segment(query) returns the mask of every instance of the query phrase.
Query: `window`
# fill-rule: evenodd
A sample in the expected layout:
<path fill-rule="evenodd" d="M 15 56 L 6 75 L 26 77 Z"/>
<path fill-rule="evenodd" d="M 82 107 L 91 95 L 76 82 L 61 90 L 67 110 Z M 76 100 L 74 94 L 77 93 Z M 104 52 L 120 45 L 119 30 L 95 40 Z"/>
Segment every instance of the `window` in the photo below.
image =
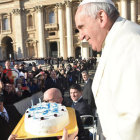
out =
<path fill-rule="evenodd" d="M 32 15 L 29 15 L 28 18 L 28 26 L 33 26 L 33 20 Z"/>
<path fill-rule="evenodd" d="M 9 23 L 7 22 L 9 22 L 7 17 L 3 17 L 2 24 L 2 30 L 9 30 Z"/>
<path fill-rule="evenodd" d="M 49 24 L 55 23 L 55 16 L 53 11 L 49 13 Z"/>
<path fill-rule="evenodd" d="M 55 32 L 50 32 L 49 34 L 50 36 L 54 36 L 55 34 Z"/>

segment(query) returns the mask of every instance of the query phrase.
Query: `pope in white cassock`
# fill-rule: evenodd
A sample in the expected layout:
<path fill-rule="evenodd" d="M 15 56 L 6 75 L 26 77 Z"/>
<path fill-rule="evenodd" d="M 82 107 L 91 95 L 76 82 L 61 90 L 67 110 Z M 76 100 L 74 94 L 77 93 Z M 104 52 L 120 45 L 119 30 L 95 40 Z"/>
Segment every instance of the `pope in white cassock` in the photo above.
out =
<path fill-rule="evenodd" d="M 93 50 L 100 51 L 102 50 L 102 54 L 93 82 L 92 88 L 95 99 L 96 104 L 103 131 L 103 133 L 107 140 L 140 140 L 140 26 L 137 24 L 123 18 L 119 16 L 119 14 L 112 1 L 110 0 L 83 0 L 80 4 L 77 10 L 75 17 L 76 26 L 79 31 L 80 38 L 81 40 L 86 39 L 92 47 Z"/>

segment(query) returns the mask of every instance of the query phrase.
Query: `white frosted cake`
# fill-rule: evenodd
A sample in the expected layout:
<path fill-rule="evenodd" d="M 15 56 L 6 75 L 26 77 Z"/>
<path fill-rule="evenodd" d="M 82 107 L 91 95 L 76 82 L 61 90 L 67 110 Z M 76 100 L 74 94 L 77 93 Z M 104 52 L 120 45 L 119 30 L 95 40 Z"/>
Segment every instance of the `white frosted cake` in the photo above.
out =
<path fill-rule="evenodd" d="M 57 132 L 61 130 L 69 124 L 69 115 L 67 110 L 66 107 L 60 104 L 54 103 L 47 103 L 43 102 L 41 103 L 37 103 L 39 104 L 32 106 L 30 109 L 29 107 L 25 113 L 25 123 L 24 121 L 25 127 L 25 131 L 31 134 L 40 136 Z"/>

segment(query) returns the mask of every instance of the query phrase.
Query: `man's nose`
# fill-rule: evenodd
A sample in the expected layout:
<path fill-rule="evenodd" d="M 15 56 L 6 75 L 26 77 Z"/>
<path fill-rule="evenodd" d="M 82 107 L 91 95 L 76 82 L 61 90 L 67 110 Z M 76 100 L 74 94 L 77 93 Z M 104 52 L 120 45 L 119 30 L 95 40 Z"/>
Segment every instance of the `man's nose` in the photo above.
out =
<path fill-rule="evenodd" d="M 79 38 L 80 40 L 84 40 L 85 39 L 85 35 L 83 33 L 79 33 Z"/>

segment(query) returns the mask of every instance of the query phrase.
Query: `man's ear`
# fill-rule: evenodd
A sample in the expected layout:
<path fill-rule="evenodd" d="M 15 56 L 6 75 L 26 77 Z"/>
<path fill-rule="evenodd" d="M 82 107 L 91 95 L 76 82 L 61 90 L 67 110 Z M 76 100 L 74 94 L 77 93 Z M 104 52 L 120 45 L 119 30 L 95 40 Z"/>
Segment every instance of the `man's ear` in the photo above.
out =
<path fill-rule="evenodd" d="M 97 18 L 99 22 L 101 28 L 104 28 L 105 27 L 107 23 L 108 17 L 105 11 L 101 10 L 100 10 L 97 15 Z"/>

